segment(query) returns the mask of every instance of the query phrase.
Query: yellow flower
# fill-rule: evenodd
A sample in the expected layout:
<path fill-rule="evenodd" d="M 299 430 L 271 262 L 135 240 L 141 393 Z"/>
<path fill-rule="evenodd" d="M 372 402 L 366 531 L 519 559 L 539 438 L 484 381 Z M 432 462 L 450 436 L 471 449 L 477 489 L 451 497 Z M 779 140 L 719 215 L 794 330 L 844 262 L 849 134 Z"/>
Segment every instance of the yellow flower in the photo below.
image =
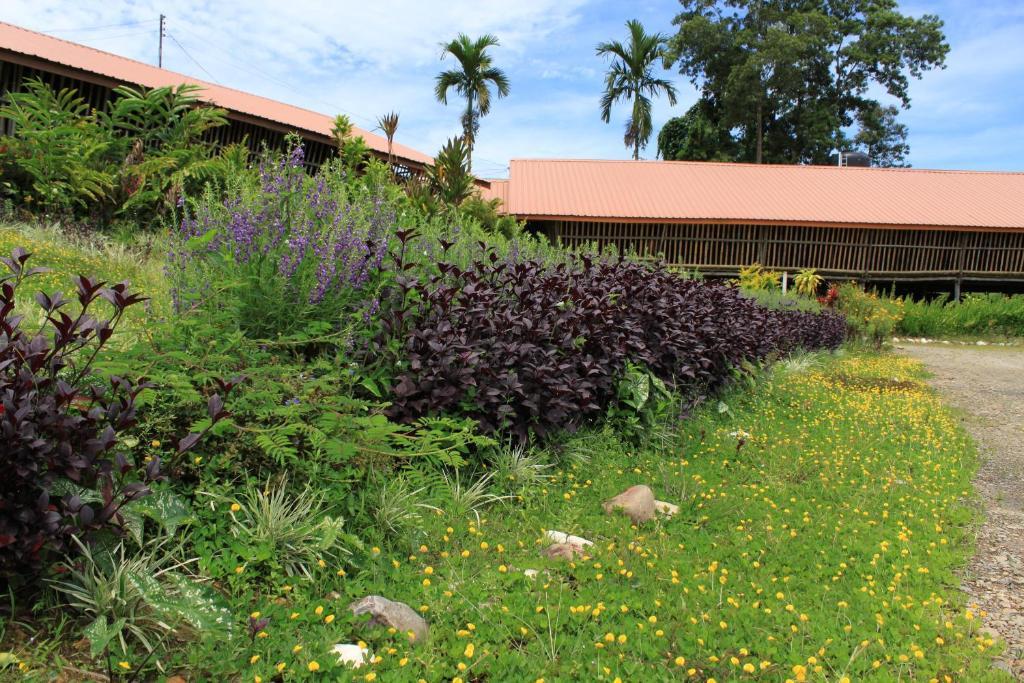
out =
<path fill-rule="evenodd" d="M 255 611 L 250 614 L 250 618 L 256 620 L 254 619 L 259 619 L 260 615 L 261 617 L 261 612 L 257 611 Z"/>
<path fill-rule="evenodd" d="M 241 508 L 240 504 L 236 503 L 231 503 L 230 510 L 233 512 L 238 512 Z"/>
<path fill-rule="evenodd" d="M 297 644 L 292 648 L 292 652 L 295 654 L 299 653 L 303 648 L 302 644 Z"/>
<path fill-rule="evenodd" d="M 466 645 L 464 652 L 464 657 L 468 659 L 473 657 L 475 649 L 473 642 Z"/>
<path fill-rule="evenodd" d="M 285 671 L 283 670 L 287 667 L 286 666 L 285 662 L 280 662 L 276 664 L 275 668 L 279 673 Z"/>
<path fill-rule="evenodd" d="M 317 616 L 319 616 L 323 614 L 324 608 L 323 606 L 317 606 L 314 611 Z"/>
<path fill-rule="evenodd" d="M 377 674 L 374 672 L 369 672 L 364 676 L 364 680 L 367 681 L 373 681 L 377 678 Z"/>
<path fill-rule="evenodd" d="M 151 446 L 154 448 L 158 448 L 161 446 L 161 442 L 158 440 L 155 440 L 151 441 Z"/>
<path fill-rule="evenodd" d="M 399 667 L 403 667 L 407 665 L 409 661 L 407 657 L 404 657 L 399 660 Z"/>
<path fill-rule="evenodd" d="M 307 667 L 310 672 L 315 672 L 319 670 L 320 666 L 318 662 L 314 660 L 308 663 Z"/>
<path fill-rule="evenodd" d="M 131 668 L 131 664 L 126 661 L 122 661 L 118 663 L 119 667 L 124 670 L 127 670 Z"/>
<path fill-rule="evenodd" d="M 324 623 L 328 624 L 332 623 L 335 619 L 335 615 L 331 614 L 324 618 Z"/>
<path fill-rule="evenodd" d="M 684 657 L 680 656 L 679 656 L 675 658 L 674 662 L 676 665 L 681 667 L 685 665 L 686 661 Z"/>
<path fill-rule="evenodd" d="M 255 664 L 259 661 L 260 657 L 260 655 L 256 654 L 257 655 L 253 655 L 250 659 L 250 663 L 251 665 Z"/>
<path fill-rule="evenodd" d="M 432 566 L 426 566 L 428 567 L 424 568 L 423 573 L 427 575 L 431 575 L 435 572 Z"/>

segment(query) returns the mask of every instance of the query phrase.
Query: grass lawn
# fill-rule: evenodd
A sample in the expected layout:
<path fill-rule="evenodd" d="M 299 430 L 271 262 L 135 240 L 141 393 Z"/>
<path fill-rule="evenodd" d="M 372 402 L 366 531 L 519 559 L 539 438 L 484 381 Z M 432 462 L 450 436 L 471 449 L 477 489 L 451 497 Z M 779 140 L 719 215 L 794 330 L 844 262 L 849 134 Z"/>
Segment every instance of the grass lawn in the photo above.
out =
<path fill-rule="evenodd" d="M 241 672 L 241 680 L 313 679 L 405 681 L 574 680 L 967 681 L 1005 680 L 988 668 L 994 643 L 978 634 L 979 618 L 958 592 L 956 572 L 970 554 L 975 516 L 970 506 L 976 454 L 953 416 L 921 382 L 921 370 L 913 361 L 887 356 L 841 355 L 782 364 L 752 387 L 736 390 L 684 424 L 681 440 L 639 453 L 621 445 L 610 433 L 583 433 L 560 446 L 573 464 L 523 491 L 521 499 L 488 508 L 479 520 L 428 515 L 412 551 L 368 549 L 359 569 L 340 576 L 329 566 L 315 584 L 287 585 L 245 607 L 271 619 L 262 636 L 219 649 L 225 671 Z M 431 625 L 431 645 L 412 648 L 402 635 L 371 630 L 344 609 L 349 601 L 374 592 L 419 608 Z M 681 505 L 678 516 L 635 528 L 623 515 L 605 516 L 599 503 L 635 483 L 651 484 L 658 498 Z M 594 540 L 591 554 L 570 564 L 539 559 L 546 528 L 570 532 Z M 328 649 L 333 643 L 363 641 L 373 653 L 373 664 L 355 672 L 338 667 Z M 195 646 L 181 663 L 208 660 L 215 652 Z M 525 568 L 541 571 L 535 580 L 524 575 Z"/>
<path fill-rule="evenodd" d="M 165 314 L 170 310 L 166 282 L 163 276 L 163 249 L 158 245 L 152 246 L 149 253 L 140 249 L 130 249 L 111 241 L 97 243 L 97 235 L 90 235 L 88 239 L 76 240 L 65 232 L 54 228 L 19 224 L 15 225 L 0 225 L 0 254 L 7 257 L 15 247 L 22 247 L 32 254 L 29 264 L 34 267 L 48 268 L 49 272 L 32 277 L 32 286 L 26 286 L 18 296 L 28 298 L 38 291 L 50 293 L 60 291 L 72 299 L 75 292 L 74 276 L 80 274 L 113 283 L 128 280 L 133 288 L 151 299 L 147 307 L 140 306 L 129 310 L 125 322 L 130 326 L 143 324 L 152 314 Z M 24 311 L 30 322 L 41 315 L 37 306 L 30 301 L 21 301 L 25 306 Z"/>

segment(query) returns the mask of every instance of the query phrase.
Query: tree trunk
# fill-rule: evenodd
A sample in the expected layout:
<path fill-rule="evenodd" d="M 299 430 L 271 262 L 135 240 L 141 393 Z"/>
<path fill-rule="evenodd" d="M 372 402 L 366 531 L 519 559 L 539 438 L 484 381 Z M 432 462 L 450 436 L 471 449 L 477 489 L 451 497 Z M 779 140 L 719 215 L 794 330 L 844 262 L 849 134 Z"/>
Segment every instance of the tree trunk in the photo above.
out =
<path fill-rule="evenodd" d="M 466 121 L 464 127 L 464 140 L 467 146 L 467 158 L 468 172 L 472 173 L 472 154 L 473 150 L 475 133 L 473 131 L 474 123 L 473 96 L 471 91 L 467 97 L 467 104 Z"/>
<path fill-rule="evenodd" d="M 763 104 L 759 101 L 757 108 L 757 123 L 756 152 L 756 163 L 761 164 L 763 160 Z"/>

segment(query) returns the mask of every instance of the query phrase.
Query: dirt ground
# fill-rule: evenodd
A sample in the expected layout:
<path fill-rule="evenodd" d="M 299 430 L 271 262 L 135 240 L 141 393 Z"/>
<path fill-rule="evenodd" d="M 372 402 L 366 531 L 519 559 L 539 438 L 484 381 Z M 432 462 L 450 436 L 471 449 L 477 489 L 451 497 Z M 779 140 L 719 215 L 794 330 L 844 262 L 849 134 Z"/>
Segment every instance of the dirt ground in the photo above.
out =
<path fill-rule="evenodd" d="M 985 510 L 986 520 L 979 534 L 976 554 L 964 576 L 963 586 L 972 601 L 989 614 L 985 618 L 986 626 L 998 633 L 1007 645 L 1000 666 L 1024 681 L 1024 350 L 1018 348 L 972 347 L 900 343 L 898 352 L 920 359 L 934 375 L 930 382 L 948 402 L 966 413 L 966 427 L 980 447 L 982 459 L 976 482 Z"/>

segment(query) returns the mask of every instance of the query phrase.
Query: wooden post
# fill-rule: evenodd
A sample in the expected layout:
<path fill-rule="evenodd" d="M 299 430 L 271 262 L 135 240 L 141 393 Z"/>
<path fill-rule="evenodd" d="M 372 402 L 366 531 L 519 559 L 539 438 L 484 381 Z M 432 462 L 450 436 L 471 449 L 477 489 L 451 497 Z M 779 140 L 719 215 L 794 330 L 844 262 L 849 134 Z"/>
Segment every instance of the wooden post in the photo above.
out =
<path fill-rule="evenodd" d="M 783 270 L 782 277 L 782 291 L 783 295 L 787 294 L 788 288 L 788 272 Z"/>

